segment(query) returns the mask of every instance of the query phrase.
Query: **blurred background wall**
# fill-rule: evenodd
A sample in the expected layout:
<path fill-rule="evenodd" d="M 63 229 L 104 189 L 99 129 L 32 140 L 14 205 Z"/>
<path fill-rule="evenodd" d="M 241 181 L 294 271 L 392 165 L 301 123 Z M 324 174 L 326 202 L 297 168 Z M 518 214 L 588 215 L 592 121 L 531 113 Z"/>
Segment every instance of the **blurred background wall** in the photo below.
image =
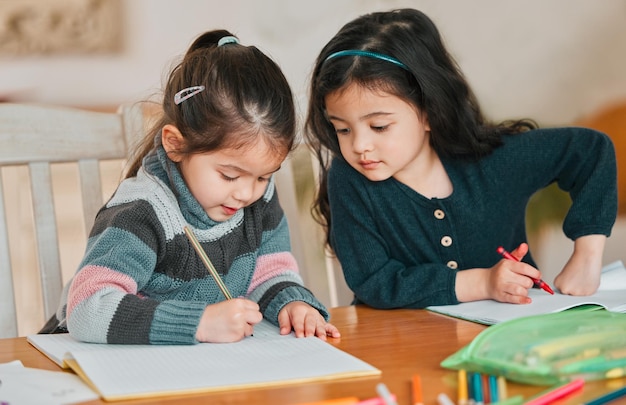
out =
<path fill-rule="evenodd" d="M 545 125 L 568 123 L 609 103 L 626 97 L 626 2 L 622 0 L 591 2 L 584 0 L 472 0 L 382 0 L 319 0 L 311 2 L 280 0 L 232 0 L 228 2 L 211 0 L 105 0 L 119 3 L 120 12 L 114 23 L 119 27 L 121 38 L 119 50 L 108 53 L 88 53 L 67 49 L 60 53 L 11 55 L 0 55 L 0 96 L 30 101 L 87 106 L 115 105 L 149 96 L 158 91 L 169 68 L 184 52 L 195 37 L 206 30 L 225 27 L 238 35 L 244 44 L 254 44 L 272 56 L 282 66 L 303 105 L 307 79 L 315 56 L 330 37 L 347 21 L 363 13 L 400 7 L 420 8 L 434 20 L 475 90 L 486 111 L 495 119 L 524 116 L 534 117 Z M 68 4 L 85 2 L 102 3 L 102 0 L 3 0 L 3 2 Z M 49 22 L 35 22 L 45 34 Z"/>
<path fill-rule="evenodd" d="M 196 36 L 209 29 L 224 28 L 236 34 L 244 45 L 256 45 L 280 64 L 293 88 L 301 111 L 306 109 L 307 81 L 315 58 L 322 47 L 343 24 L 363 13 L 405 7 L 419 8 L 434 20 L 476 93 L 487 115 L 494 120 L 528 117 L 533 118 L 543 126 L 576 125 L 626 101 L 626 0 L 606 0 L 599 2 L 584 0 L 386 0 L 318 0 L 310 2 L 281 0 L 177 0 L 3 0 L 0 4 L 0 99 L 7 101 L 32 102 L 111 110 L 120 104 L 158 98 L 163 81 Z M 565 262 L 572 246 L 560 233 L 558 221 L 546 217 L 545 222 L 557 225 L 539 226 L 533 245 L 540 268 L 552 278 Z M 626 235 L 621 218 L 605 253 L 607 262 L 620 259 Z M 71 276 L 82 253 L 83 243 L 67 236 L 66 272 Z M 327 299 L 323 281 L 316 280 L 316 260 L 324 260 L 318 245 L 305 277 L 323 299 Z M 21 326 L 21 333 L 31 333 L 43 322 L 24 308 L 22 317 L 34 320 Z M 84 30 L 92 30 L 94 36 L 104 35 L 103 44 L 74 41 Z M 75 18 L 65 30 L 75 30 L 75 35 L 54 35 L 64 17 L 75 13 Z M 301 207 L 305 233 L 318 231 L 310 222 L 307 199 Z M 623 143 L 625 125 L 617 125 L 608 134 Z M 11 178 L 5 187 L 20 187 L 20 173 L 5 175 Z M 110 187 L 112 191 L 119 177 L 119 166 L 112 166 Z M 23 307 L 35 306 L 25 292 L 21 299 Z M 349 302 L 349 293 L 344 288 L 339 304 Z M 68 191 L 65 207 L 71 207 L 73 191 Z M 60 179 L 72 175 L 60 169 Z M 549 212 L 541 202 L 537 212 Z M 29 288 L 29 276 L 24 276 L 25 290 Z M 97 24 L 106 24 L 102 35 Z M 72 234 L 73 225 L 68 225 L 67 234 Z M 52 39 L 66 43 L 55 46 Z M 28 47 L 19 43 L 28 40 Z M 618 153 L 625 148 L 621 142 Z"/>

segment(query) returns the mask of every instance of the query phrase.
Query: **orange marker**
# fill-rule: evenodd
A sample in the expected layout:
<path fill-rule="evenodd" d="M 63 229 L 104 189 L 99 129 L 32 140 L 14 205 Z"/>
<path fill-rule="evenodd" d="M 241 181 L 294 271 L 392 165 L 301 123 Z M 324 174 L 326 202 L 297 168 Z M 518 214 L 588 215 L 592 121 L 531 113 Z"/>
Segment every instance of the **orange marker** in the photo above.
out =
<path fill-rule="evenodd" d="M 419 375 L 413 375 L 412 380 L 412 392 L 413 404 L 416 405 L 423 405 L 421 379 Z"/>

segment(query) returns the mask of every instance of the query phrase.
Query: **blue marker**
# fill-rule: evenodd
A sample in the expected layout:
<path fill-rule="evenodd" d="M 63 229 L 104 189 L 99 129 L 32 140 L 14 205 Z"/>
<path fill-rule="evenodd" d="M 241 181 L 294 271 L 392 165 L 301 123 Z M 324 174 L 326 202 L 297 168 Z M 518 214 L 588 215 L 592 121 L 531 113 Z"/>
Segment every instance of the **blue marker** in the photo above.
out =
<path fill-rule="evenodd" d="M 621 397 L 626 395 L 626 386 L 621 388 L 604 395 L 600 397 L 585 403 L 585 405 L 602 405 L 613 400 Z"/>
<path fill-rule="evenodd" d="M 473 395 L 476 405 L 483 405 L 484 403 L 484 399 L 482 385 L 482 381 L 480 373 L 475 373 L 472 375 L 473 389 Z"/>
<path fill-rule="evenodd" d="M 497 376 L 493 375 L 490 375 L 489 378 L 490 401 L 490 403 L 495 403 L 499 401 Z"/>

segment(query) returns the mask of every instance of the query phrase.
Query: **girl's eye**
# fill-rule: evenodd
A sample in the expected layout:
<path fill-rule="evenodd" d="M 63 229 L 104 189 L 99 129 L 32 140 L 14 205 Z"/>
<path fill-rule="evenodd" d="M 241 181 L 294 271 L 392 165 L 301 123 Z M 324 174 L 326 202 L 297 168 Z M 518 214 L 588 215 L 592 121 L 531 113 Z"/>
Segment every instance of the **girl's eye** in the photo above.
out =
<path fill-rule="evenodd" d="M 335 129 L 335 132 L 339 135 L 343 134 L 347 134 L 350 133 L 350 129 L 348 128 L 338 128 L 340 129 Z"/>
<path fill-rule="evenodd" d="M 262 183 L 267 182 L 271 179 L 269 177 L 267 178 L 263 177 L 259 177 L 258 180 L 258 181 Z"/>
<path fill-rule="evenodd" d="M 386 125 L 382 126 L 371 126 L 372 130 L 376 131 L 377 132 L 383 132 L 389 128 L 389 125 Z"/>
<path fill-rule="evenodd" d="M 221 174 L 222 178 L 227 181 L 229 182 L 233 182 L 237 180 L 238 177 L 230 177 L 222 173 Z"/>

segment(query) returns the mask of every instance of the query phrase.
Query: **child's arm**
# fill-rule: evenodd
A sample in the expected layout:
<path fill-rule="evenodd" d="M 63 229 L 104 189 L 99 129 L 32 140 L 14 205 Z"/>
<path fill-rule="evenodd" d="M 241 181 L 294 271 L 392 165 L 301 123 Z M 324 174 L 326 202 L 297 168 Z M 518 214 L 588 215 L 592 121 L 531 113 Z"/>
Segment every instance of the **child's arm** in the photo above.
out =
<path fill-rule="evenodd" d="M 298 301 L 293 301 L 284 306 L 278 314 L 278 320 L 280 329 L 280 333 L 284 335 L 289 333 L 293 330 L 297 337 L 310 337 L 315 336 L 324 340 L 329 336 L 335 338 L 339 338 L 340 334 L 338 329 L 334 325 L 327 323 L 318 310 L 304 302 Z"/>
<path fill-rule="evenodd" d="M 602 264 L 602 259 L 606 240 L 606 236 L 602 235 L 587 235 L 576 239 L 572 255 L 562 270 L 555 279 L 555 287 L 559 289 L 561 293 L 571 295 L 590 295 L 595 293 L 599 287 Z"/>
<path fill-rule="evenodd" d="M 291 252 L 289 230 L 286 218 L 278 200 L 278 196 L 274 191 L 263 210 L 263 231 L 261 243 L 258 249 L 254 271 L 245 296 L 255 302 L 259 303 L 263 316 L 275 325 L 279 325 L 279 314 L 287 304 L 294 302 L 305 303 L 323 319 L 328 320 L 329 314 L 325 307 L 304 284 L 299 272 L 298 264 Z"/>
<path fill-rule="evenodd" d="M 455 291 L 458 299 L 462 302 L 490 299 L 502 302 L 521 304 L 530 303 L 532 299 L 528 298 L 528 289 L 533 287 L 533 282 L 531 278 L 541 279 L 541 272 L 525 262 L 503 259 L 491 268 L 481 269 L 470 269 L 458 272 L 456 278 Z M 528 253 L 528 244 L 522 243 L 517 249 L 510 253 L 520 260 Z"/>

